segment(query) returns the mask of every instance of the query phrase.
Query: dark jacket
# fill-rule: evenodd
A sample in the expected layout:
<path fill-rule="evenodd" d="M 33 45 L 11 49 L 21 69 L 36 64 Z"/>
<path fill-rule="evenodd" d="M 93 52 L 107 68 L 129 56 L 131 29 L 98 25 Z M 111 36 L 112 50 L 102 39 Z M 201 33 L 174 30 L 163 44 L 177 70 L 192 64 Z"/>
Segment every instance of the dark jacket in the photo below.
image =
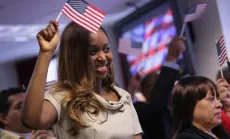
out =
<path fill-rule="evenodd" d="M 170 100 L 171 96 L 171 92 L 175 82 L 177 80 L 178 76 L 178 70 L 163 66 L 161 70 L 161 72 L 156 81 L 156 83 L 152 91 L 151 92 L 150 98 L 147 103 L 139 102 L 134 103 L 134 106 L 137 112 L 139 119 L 141 125 L 144 133 L 143 138 L 144 139 L 171 139 L 172 131 L 172 124 L 171 111 L 169 105 Z"/>
<path fill-rule="evenodd" d="M 215 138 L 199 129 L 193 126 L 189 128 L 178 134 L 178 136 L 174 139 L 215 139 Z M 224 134 L 219 138 L 222 139 L 228 139 L 230 138 L 226 135 L 228 134 Z"/>

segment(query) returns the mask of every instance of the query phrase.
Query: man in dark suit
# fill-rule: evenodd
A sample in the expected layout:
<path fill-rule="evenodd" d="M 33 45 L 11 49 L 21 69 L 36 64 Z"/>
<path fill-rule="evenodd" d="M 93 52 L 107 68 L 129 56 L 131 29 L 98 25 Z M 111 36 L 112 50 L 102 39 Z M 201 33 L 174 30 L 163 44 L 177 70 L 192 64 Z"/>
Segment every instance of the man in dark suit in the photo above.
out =
<path fill-rule="evenodd" d="M 166 60 L 163 64 L 160 74 L 152 73 L 148 75 L 142 80 L 141 87 L 141 91 L 148 101 L 142 102 L 138 101 L 133 104 L 137 112 L 139 119 L 141 125 L 144 132 L 143 139 L 171 139 L 172 130 L 171 113 L 169 104 L 171 96 L 171 92 L 176 80 L 178 79 L 178 74 L 179 66 L 176 62 L 180 55 L 185 50 L 185 46 L 183 37 L 175 37 L 169 45 L 169 49 L 168 54 Z"/>

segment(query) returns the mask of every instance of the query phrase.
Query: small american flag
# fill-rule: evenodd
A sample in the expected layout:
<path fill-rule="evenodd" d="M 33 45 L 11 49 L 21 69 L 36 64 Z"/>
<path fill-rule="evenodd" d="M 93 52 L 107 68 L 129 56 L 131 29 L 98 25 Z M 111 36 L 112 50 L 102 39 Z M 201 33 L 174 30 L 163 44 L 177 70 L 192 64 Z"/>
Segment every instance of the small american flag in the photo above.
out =
<path fill-rule="evenodd" d="M 185 14 L 184 23 L 186 23 L 197 20 L 198 19 L 202 16 L 205 11 L 207 7 L 207 4 L 201 4 L 197 5 L 194 5 L 190 7 L 186 15 Z"/>
<path fill-rule="evenodd" d="M 96 34 L 102 23 L 104 19 L 105 15 L 105 13 L 93 6 L 87 3 L 86 1 L 82 0 L 68 0 L 64 5 L 62 11 L 63 13 L 73 21 L 81 26 L 86 29 Z"/>
<path fill-rule="evenodd" d="M 119 41 L 118 52 L 123 54 L 130 55 L 140 56 L 142 52 L 142 43 L 132 42 L 131 40 L 120 38 Z"/>
<path fill-rule="evenodd" d="M 46 81 L 45 87 L 45 91 L 49 90 L 56 82 L 55 80 L 47 82 Z"/>
<path fill-rule="evenodd" d="M 217 49 L 218 57 L 220 66 L 222 66 L 227 58 L 226 48 L 225 44 L 224 37 L 222 36 L 219 41 L 218 41 L 216 45 Z"/>

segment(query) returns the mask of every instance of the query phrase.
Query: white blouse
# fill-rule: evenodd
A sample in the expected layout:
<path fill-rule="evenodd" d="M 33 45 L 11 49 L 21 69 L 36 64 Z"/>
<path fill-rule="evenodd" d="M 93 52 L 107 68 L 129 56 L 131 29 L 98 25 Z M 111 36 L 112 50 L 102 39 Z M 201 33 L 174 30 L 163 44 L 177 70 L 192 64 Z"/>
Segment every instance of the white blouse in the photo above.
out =
<path fill-rule="evenodd" d="M 106 114 L 100 111 L 99 116 L 95 116 L 84 113 L 83 118 L 89 126 L 84 128 L 80 129 L 80 133 L 76 136 L 71 136 L 67 131 L 71 128 L 74 123 L 68 115 L 66 111 L 61 108 L 61 102 L 67 92 L 59 92 L 52 94 L 48 91 L 45 95 L 45 99 L 52 103 L 56 109 L 58 114 L 58 120 L 54 126 L 55 131 L 58 139 L 133 139 L 133 135 L 142 134 L 142 130 L 139 122 L 137 114 L 132 103 L 131 97 L 129 93 L 122 89 L 118 87 L 114 86 L 115 91 L 117 92 L 120 97 L 119 102 L 107 101 L 103 98 L 95 93 L 94 94 L 97 99 L 107 108 L 108 112 L 108 118 L 106 121 Z"/>

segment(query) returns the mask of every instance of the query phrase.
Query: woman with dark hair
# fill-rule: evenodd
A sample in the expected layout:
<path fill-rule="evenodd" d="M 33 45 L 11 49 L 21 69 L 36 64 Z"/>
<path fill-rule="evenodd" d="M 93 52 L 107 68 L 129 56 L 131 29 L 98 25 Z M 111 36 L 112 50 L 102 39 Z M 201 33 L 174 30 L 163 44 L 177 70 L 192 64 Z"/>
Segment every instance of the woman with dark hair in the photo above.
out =
<path fill-rule="evenodd" d="M 63 32 L 60 42 L 58 69 L 58 81 L 45 95 L 44 92 L 47 72 L 50 61 L 59 41 L 58 22 L 52 20 L 47 27 L 39 32 L 37 36 L 40 47 L 40 51 L 38 55 L 36 66 L 27 91 L 27 95 L 22 110 L 22 123 L 27 126 L 34 129 L 46 129 L 54 125 L 54 128 L 56 132 L 57 138 L 70 139 L 115 139 L 141 139 L 142 130 L 139 123 L 137 115 L 132 103 L 129 93 L 114 85 L 114 74 L 112 60 L 112 53 L 109 47 L 109 41 L 106 32 L 101 27 L 96 34 L 91 33 L 73 22 L 68 25 Z"/>
<path fill-rule="evenodd" d="M 199 76 L 196 77 L 191 77 L 185 78 L 179 81 L 175 86 L 172 93 L 172 109 L 174 129 L 174 134 L 173 138 L 176 139 L 230 139 L 221 125 L 221 109 L 222 105 L 219 100 L 217 90 L 215 85 L 210 79 Z"/>

